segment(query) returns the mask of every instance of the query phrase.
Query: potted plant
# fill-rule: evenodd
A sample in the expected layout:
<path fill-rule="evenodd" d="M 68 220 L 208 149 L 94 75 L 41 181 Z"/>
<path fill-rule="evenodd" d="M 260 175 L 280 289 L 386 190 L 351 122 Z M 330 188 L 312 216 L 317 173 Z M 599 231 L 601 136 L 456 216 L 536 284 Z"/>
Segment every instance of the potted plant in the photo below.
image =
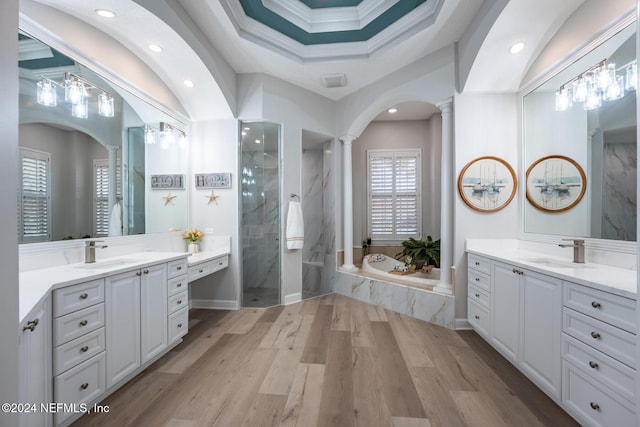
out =
<path fill-rule="evenodd" d="M 419 240 L 414 238 L 410 238 L 402 242 L 403 250 L 395 255 L 396 259 L 409 258 L 416 264 L 416 269 L 420 269 L 424 265 L 432 265 L 439 269 L 440 263 L 440 239 L 435 240 L 429 235 L 425 239 Z"/>

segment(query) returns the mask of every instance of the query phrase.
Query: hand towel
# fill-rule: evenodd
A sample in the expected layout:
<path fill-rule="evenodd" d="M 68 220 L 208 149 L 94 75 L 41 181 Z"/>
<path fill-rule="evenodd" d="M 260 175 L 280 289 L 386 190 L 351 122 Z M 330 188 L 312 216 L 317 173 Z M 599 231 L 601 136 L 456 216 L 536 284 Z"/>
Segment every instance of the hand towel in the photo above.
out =
<path fill-rule="evenodd" d="M 286 236 L 287 248 L 291 250 L 294 249 L 302 249 L 304 242 L 304 224 L 301 203 L 296 201 L 290 201 L 288 211 L 286 231 Z"/>
<path fill-rule="evenodd" d="M 108 235 L 109 237 L 116 236 L 122 236 L 122 213 L 121 206 L 119 202 L 118 202 L 113 205 L 111 212 L 109 224 L 109 230 Z"/>

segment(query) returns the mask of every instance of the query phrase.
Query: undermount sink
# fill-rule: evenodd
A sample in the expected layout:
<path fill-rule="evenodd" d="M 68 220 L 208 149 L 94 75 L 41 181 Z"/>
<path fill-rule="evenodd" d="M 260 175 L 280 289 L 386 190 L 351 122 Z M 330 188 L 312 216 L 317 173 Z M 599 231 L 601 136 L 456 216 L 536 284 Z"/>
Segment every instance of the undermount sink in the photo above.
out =
<path fill-rule="evenodd" d="M 552 268 L 586 268 L 585 264 L 581 263 L 574 263 L 570 261 L 564 261 L 546 258 L 523 258 L 520 260 L 530 263 Z"/>
<path fill-rule="evenodd" d="M 98 261 L 94 263 L 87 263 L 76 266 L 72 268 L 79 269 L 103 269 L 120 266 L 128 264 L 135 263 L 137 260 L 123 259 L 114 259 L 112 260 Z"/>

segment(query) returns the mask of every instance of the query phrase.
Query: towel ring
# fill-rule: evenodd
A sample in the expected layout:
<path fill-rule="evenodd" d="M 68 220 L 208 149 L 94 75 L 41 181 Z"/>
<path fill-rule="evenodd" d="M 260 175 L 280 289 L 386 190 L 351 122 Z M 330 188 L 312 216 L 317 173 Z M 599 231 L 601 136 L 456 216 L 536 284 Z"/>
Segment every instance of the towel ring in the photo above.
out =
<path fill-rule="evenodd" d="M 290 200 L 295 200 L 300 201 L 300 197 L 296 194 L 295 193 L 291 193 L 290 198 Z"/>

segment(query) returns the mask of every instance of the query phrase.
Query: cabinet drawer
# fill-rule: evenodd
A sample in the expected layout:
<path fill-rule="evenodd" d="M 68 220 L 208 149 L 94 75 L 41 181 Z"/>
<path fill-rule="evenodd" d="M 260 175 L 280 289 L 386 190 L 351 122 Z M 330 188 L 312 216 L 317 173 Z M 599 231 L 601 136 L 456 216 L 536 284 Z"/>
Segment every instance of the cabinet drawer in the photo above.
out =
<path fill-rule="evenodd" d="M 489 293 L 484 290 L 470 284 L 468 288 L 468 299 L 477 303 L 487 308 L 491 307 L 490 306 L 490 300 Z"/>
<path fill-rule="evenodd" d="M 173 278 L 183 274 L 187 272 L 188 268 L 187 258 L 183 258 L 181 259 L 168 262 L 168 278 Z"/>
<path fill-rule="evenodd" d="M 468 283 L 470 286 L 473 285 L 484 290 L 486 293 L 490 292 L 490 275 L 482 273 L 471 268 L 468 268 Z"/>
<path fill-rule="evenodd" d="M 468 267 L 486 274 L 489 275 L 490 273 L 490 263 L 489 259 L 472 254 L 468 254 Z"/>
<path fill-rule="evenodd" d="M 188 331 L 188 310 L 186 307 L 174 313 L 169 316 L 168 326 L 169 344 L 173 343 L 178 340 L 185 335 Z"/>
<path fill-rule="evenodd" d="M 636 322 L 635 309 L 636 301 L 606 292 L 568 282 L 564 282 L 564 292 L 563 301 L 564 305 L 582 313 L 611 324 L 632 333 L 636 333 Z"/>
<path fill-rule="evenodd" d="M 614 391 L 632 401 L 635 401 L 635 371 L 627 366 L 590 347 L 583 343 L 565 334 L 562 334 L 562 350 L 563 358 L 570 362 L 585 373 L 591 376 L 599 383 L 606 385 Z"/>
<path fill-rule="evenodd" d="M 490 318 L 488 310 L 473 301 L 468 300 L 468 321 L 479 334 L 483 336 L 488 338 L 490 330 Z"/>
<path fill-rule="evenodd" d="M 58 317 L 90 306 L 104 301 L 104 280 L 101 279 L 57 289 L 53 293 L 53 316 Z"/>
<path fill-rule="evenodd" d="M 563 310 L 563 332 L 568 334 L 594 348 L 633 368 L 636 366 L 635 355 L 635 343 L 636 337 L 632 334 L 565 307 Z"/>
<path fill-rule="evenodd" d="M 212 273 L 213 264 L 211 260 L 206 262 L 200 263 L 189 267 L 189 282 L 192 282 L 200 278 Z"/>
<path fill-rule="evenodd" d="M 54 320 L 53 345 L 56 346 L 61 345 L 94 330 L 104 326 L 104 303 L 101 303 L 55 319 Z"/>
<path fill-rule="evenodd" d="M 186 289 L 184 291 L 171 297 L 169 297 L 168 302 L 168 313 L 171 314 L 183 308 L 188 308 L 188 293 Z"/>
<path fill-rule="evenodd" d="M 600 385 L 596 380 L 585 374 L 568 362 L 563 361 L 563 402 L 585 425 L 606 427 L 619 426 L 634 426 L 636 422 L 633 406 L 615 393 Z"/>
<path fill-rule="evenodd" d="M 55 348 L 54 353 L 54 375 L 58 375 L 105 350 L 105 333 L 104 328 L 100 328 L 94 331 Z"/>
<path fill-rule="evenodd" d="M 168 296 L 172 296 L 185 290 L 188 288 L 188 276 L 185 274 L 181 275 L 168 281 Z"/>
<path fill-rule="evenodd" d="M 81 403 L 88 403 L 100 396 L 105 390 L 105 353 L 103 352 L 60 375 L 54 378 L 54 401 L 58 403 L 62 403 L 75 404 L 77 408 Z M 73 412 L 60 412 L 55 415 L 57 425 L 74 414 Z"/>
<path fill-rule="evenodd" d="M 228 267 L 228 261 L 229 257 L 227 255 L 220 257 L 216 258 L 211 261 L 212 265 L 211 273 L 212 271 L 212 273 Z"/>

